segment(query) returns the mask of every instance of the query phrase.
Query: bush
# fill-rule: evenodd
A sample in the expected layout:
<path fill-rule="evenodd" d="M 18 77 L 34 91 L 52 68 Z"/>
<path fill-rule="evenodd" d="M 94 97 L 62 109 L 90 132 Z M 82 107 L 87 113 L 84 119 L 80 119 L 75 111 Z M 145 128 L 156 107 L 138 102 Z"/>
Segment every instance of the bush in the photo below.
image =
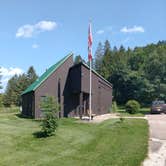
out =
<path fill-rule="evenodd" d="M 3 107 L 3 96 L 4 95 L 0 94 L 0 108 Z"/>
<path fill-rule="evenodd" d="M 129 100 L 126 104 L 125 108 L 126 106 L 126 112 L 131 113 L 129 114 L 134 114 L 138 112 L 140 108 L 140 104 L 135 100 Z"/>
<path fill-rule="evenodd" d="M 125 119 L 124 118 L 121 114 L 120 117 L 121 118 L 119 118 L 121 123 L 124 122 Z"/>
<path fill-rule="evenodd" d="M 117 110 L 118 110 L 116 101 L 113 101 L 112 106 L 112 112 L 117 112 Z"/>
<path fill-rule="evenodd" d="M 40 107 L 43 113 L 43 117 L 42 124 L 41 123 L 42 128 L 43 136 L 51 136 L 56 130 L 58 126 L 58 119 L 57 114 L 60 110 L 60 108 L 59 104 L 55 99 L 53 96 L 46 96 L 41 102 Z"/>

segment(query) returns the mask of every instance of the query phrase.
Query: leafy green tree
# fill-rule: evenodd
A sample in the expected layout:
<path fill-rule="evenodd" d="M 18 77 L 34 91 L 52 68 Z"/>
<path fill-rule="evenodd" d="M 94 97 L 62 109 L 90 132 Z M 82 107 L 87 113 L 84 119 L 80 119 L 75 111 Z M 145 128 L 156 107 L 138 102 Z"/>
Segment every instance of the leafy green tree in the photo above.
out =
<path fill-rule="evenodd" d="M 43 118 L 41 126 L 42 126 L 42 131 L 44 134 L 44 136 L 51 136 L 56 130 L 58 126 L 58 119 L 57 114 L 60 110 L 60 107 L 58 101 L 52 96 L 47 96 L 41 101 L 40 106 L 41 109 L 43 114 Z"/>
<path fill-rule="evenodd" d="M 125 104 L 128 100 L 133 99 L 137 100 L 143 105 L 148 105 L 157 98 L 159 99 L 166 100 L 166 95 L 165 91 L 166 87 L 166 41 L 160 41 L 156 44 L 150 44 L 144 47 L 136 47 L 133 49 L 128 48 L 127 50 L 122 46 L 118 49 L 114 46 L 112 51 L 108 39 L 104 45 L 104 54 L 102 60 L 101 65 L 98 70 L 101 75 L 105 78 L 109 80 L 113 85 L 113 92 L 114 98 L 118 104 Z"/>

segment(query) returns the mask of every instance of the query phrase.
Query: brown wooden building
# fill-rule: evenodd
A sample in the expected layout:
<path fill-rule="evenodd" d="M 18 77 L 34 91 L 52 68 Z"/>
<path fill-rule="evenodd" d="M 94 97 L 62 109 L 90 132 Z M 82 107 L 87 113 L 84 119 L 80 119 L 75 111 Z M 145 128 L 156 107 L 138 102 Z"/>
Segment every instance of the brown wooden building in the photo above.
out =
<path fill-rule="evenodd" d="M 88 115 L 89 111 L 89 66 L 86 64 L 81 62 L 81 63 L 74 65 L 73 58 L 72 54 L 68 55 L 52 66 L 31 85 L 22 93 L 22 114 L 28 116 L 35 118 L 40 118 L 42 115 L 40 109 L 40 101 L 47 95 L 51 96 L 55 96 L 60 104 L 61 108 L 59 115 L 61 117 L 80 116 L 80 114 L 84 115 Z M 95 71 L 92 69 L 92 113 L 98 115 L 107 113 L 111 106 L 112 102 L 112 85 Z"/>

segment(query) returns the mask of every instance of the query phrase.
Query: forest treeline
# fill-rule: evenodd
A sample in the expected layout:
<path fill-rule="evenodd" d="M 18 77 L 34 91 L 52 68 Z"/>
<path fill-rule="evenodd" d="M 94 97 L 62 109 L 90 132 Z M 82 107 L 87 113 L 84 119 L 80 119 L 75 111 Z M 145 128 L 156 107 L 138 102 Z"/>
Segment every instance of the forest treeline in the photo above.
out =
<path fill-rule="evenodd" d="M 157 99 L 166 101 L 166 41 L 160 41 L 156 44 L 150 44 L 144 47 L 136 47 L 133 49 L 129 49 L 131 48 L 126 49 L 121 45 L 120 48 L 114 47 L 112 48 L 108 40 L 106 40 L 105 43 L 99 43 L 97 48 L 93 62 L 93 67 L 96 71 L 113 84 L 113 92 L 114 100 L 119 104 L 125 104 L 128 100 L 133 99 L 137 100 L 143 105 L 149 105 L 152 101 Z"/>
<path fill-rule="evenodd" d="M 13 105 L 18 106 L 22 105 L 21 104 L 21 93 L 30 85 L 35 81 L 38 77 L 34 68 L 32 66 L 28 69 L 27 73 L 24 73 L 19 75 L 15 75 L 8 81 L 7 86 L 5 92 L 5 93 L 0 95 L 0 106 L 2 106 L 3 105 L 8 107 Z"/>
<path fill-rule="evenodd" d="M 144 47 L 136 47 L 133 49 L 126 49 L 122 46 L 119 48 L 110 46 L 110 42 L 107 40 L 103 43 L 99 42 L 92 64 L 93 64 L 93 68 L 113 85 L 113 100 L 120 104 L 125 104 L 128 100 L 133 99 L 137 100 L 139 102 L 144 106 L 149 105 L 153 100 L 158 99 L 166 101 L 166 41 L 160 41 L 156 44 L 150 44 Z M 0 105 L 10 106 L 15 105 L 19 106 L 21 103 L 21 93 L 32 83 L 38 78 L 34 68 L 31 66 L 25 74 L 19 75 L 15 75 L 9 80 L 6 88 L 5 93 L 0 95 Z M 77 63 L 82 60 L 80 56 L 76 56 L 75 63 Z M 1 89 L 1 83 L 0 86 Z"/>

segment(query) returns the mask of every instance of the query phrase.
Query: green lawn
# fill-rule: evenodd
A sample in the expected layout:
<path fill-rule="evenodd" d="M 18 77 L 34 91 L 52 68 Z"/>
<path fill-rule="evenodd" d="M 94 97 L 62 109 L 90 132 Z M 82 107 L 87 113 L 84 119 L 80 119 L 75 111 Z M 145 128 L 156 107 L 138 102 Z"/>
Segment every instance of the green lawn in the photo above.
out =
<path fill-rule="evenodd" d="M 0 107 L 0 113 L 8 113 L 15 112 L 19 112 L 19 107 L 15 106 L 11 106 L 13 107 Z"/>
<path fill-rule="evenodd" d="M 139 166 L 140 164 L 146 156 L 148 147 L 148 125 L 146 120 L 140 119 L 125 119 L 123 123 L 118 120 L 108 120 L 102 123 L 98 124 L 90 124 L 80 123 L 76 120 L 72 119 L 61 119 L 57 134 L 51 137 L 47 138 L 35 138 L 33 133 L 34 133 L 40 130 L 39 121 L 35 121 L 30 119 L 26 119 L 16 116 L 16 113 L 0 113 L 0 166 L 10 166 L 8 165 L 16 166 L 29 166 L 33 165 L 34 166 L 38 165 L 43 166 Z"/>
<path fill-rule="evenodd" d="M 118 114 L 119 112 L 119 115 L 124 116 L 136 116 L 140 117 L 145 116 L 145 115 L 150 113 L 150 108 L 141 108 L 138 113 L 132 114 L 130 114 L 126 112 L 124 107 L 119 107 L 117 111 Z"/>

